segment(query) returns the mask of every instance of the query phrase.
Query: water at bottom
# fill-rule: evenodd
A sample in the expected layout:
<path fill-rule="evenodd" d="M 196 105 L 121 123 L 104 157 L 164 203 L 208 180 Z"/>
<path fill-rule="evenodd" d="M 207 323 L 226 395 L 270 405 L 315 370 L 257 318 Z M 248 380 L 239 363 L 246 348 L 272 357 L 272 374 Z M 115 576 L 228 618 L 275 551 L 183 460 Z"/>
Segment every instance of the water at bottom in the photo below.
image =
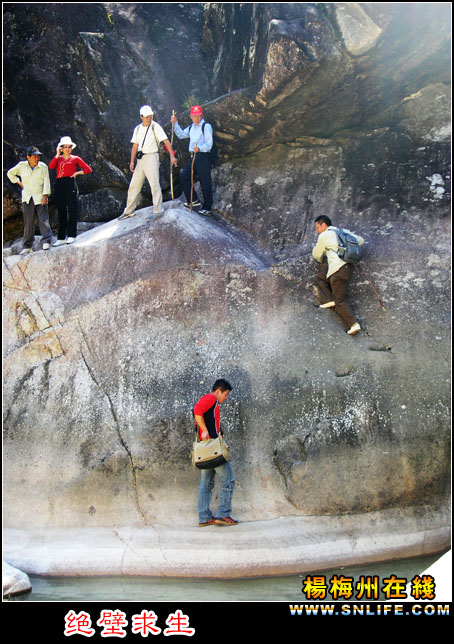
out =
<path fill-rule="evenodd" d="M 350 567 L 340 567 L 333 570 L 283 577 L 230 580 L 185 579 L 138 577 L 77 577 L 53 578 L 31 577 L 32 591 L 12 597 L 8 601 L 44 602 L 89 601 L 103 602 L 112 601 L 163 601 L 221 601 L 225 602 L 258 601 L 270 601 L 299 602 L 306 600 L 302 591 L 304 579 L 308 576 L 324 576 L 328 585 L 334 575 L 353 578 L 353 585 L 362 577 L 378 577 L 382 588 L 382 581 L 392 576 L 406 579 L 409 583 L 415 575 L 419 575 L 438 559 L 440 554 L 414 559 L 409 559 Z M 388 599 L 381 593 L 378 599 L 382 601 Z M 327 600 L 333 599 L 328 595 Z"/>

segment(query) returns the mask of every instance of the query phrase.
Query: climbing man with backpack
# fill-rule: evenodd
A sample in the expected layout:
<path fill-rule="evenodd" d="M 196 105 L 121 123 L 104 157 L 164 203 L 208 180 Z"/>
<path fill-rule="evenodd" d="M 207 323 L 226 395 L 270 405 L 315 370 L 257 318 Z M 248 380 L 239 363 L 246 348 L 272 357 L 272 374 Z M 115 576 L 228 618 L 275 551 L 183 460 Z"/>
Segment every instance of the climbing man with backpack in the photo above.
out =
<path fill-rule="evenodd" d="M 355 318 L 347 301 L 347 289 L 354 270 L 354 265 L 360 258 L 364 239 L 348 230 L 334 227 L 329 217 L 323 215 L 315 218 L 315 229 L 318 236 L 318 241 L 312 252 L 313 257 L 321 264 L 319 271 L 315 279 L 320 295 L 322 309 L 334 308 L 342 319 L 349 335 L 354 335 L 360 331 L 361 327 Z"/>
<path fill-rule="evenodd" d="M 210 217 L 213 201 L 211 175 L 211 171 L 215 149 L 212 126 L 203 119 L 203 111 L 201 106 L 192 106 L 190 112 L 192 124 L 183 129 L 179 125 L 176 117 L 173 113 L 171 120 L 174 125 L 174 132 L 179 139 L 189 138 L 189 150 L 191 158 L 181 172 L 180 177 L 186 200 L 185 206 L 191 209 L 196 209 L 198 213 Z M 194 188 L 194 182 L 197 177 L 200 181 L 203 197 L 203 207 Z"/>

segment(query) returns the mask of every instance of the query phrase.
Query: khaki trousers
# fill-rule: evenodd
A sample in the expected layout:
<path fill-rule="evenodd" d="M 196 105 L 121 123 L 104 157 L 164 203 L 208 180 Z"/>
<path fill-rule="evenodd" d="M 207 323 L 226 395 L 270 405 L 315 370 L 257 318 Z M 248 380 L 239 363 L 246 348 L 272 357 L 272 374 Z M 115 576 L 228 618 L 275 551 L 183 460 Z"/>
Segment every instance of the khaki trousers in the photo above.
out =
<path fill-rule="evenodd" d="M 159 180 L 159 153 L 145 154 L 141 159 L 138 159 L 136 165 L 128 190 L 127 203 L 123 214 L 130 214 L 134 212 L 136 208 L 138 199 L 145 180 L 148 180 L 152 194 L 154 210 L 155 214 L 162 211 L 162 193 Z"/>

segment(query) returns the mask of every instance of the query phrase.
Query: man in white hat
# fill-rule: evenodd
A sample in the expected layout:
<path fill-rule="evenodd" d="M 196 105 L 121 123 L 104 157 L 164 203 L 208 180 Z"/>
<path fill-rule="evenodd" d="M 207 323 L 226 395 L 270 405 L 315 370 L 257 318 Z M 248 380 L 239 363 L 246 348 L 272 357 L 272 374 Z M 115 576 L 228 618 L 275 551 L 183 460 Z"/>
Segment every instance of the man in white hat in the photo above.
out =
<path fill-rule="evenodd" d="M 42 238 L 42 250 L 48 250 L 52 240 L 52 232 L 49 224 L 48 207 L 48 197 L 51 191 L 48 167 L 40 159 L 42 154 L 37 147 L 32 146 L 27 149 L 27 161 L 22 161 L 8 171 L 7 175 L 10 181 L 19 185 L 22 190 L 22 207 L 24 223 L 23 248 L 20 255 L 33 252 L 32 246 L 34 239 L 34 217 L 36 213 Z"/>
<path fill-rule="evenodd" d="M 126 207 L 119 219 L 124 219 L 134 216 L 139 196 L 145 180 L 148 179 L 153 199 L 154 215 L 160 214 L 162 210 L 162 193 L 159 180 L 159 144 L 163 143 L 171 158 L 172 165 L 177 166 L 177 162 L 172 148 L 166 134 L 161 126 L 153 120 L 153 111 L 149 105 L 143 105 L 140 110 L 140 116 L 142 123 L 135 127 L 131 141 L 132 145 L 131 152 L 130 169 L 133 173 L 128 192 Z"/>

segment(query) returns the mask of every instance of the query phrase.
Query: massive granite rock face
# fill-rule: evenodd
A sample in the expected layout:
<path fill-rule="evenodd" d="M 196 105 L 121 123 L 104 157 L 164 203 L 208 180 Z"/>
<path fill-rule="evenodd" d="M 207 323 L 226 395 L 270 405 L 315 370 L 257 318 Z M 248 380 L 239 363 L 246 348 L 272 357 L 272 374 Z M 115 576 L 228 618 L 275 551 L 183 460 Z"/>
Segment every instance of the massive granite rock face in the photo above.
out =
<path fill-rule="evenodd" d="M 450 196 L 449 7 L 442 3 L 232 3 L 180 4 L 88 3 L 80 5 L 11 5 L 5 15 L 5 168 L 10 166 L 32 139 L 50 158 L 59 135 L 70 134 L 95 172 L 80 183 L 83 224 L 106 223 L 80 235 L 74 245 L 19 258 L 19 241 L 5 252 L 4 338 L 5 526 L 12 529 L 166 525 L 176 515 L 186 527 L 195 523 L 197 474 L 188 463 L 193 423 L 190 408 L 218 376 L 233 381 L 234 391 L 222 411 L 236 469 L 235 512 L 242 521 L 347 517 L 341 527 L 355 540 L 375 527 L 384 537 L 376 551 L 381 559 L 392 550 L 392 526 L 421 524 L 420 550 L 399 551 L 399 556 L 443 548 L 448 542 L 432 537 L 427 526 L 447 528 L 446 509 L 449 497 L 450 337 Z M 162 124 L 174 107 L 187 123 L 186 102 L 204 102 L 207 119 L 214 124 L 222 161 L 214 171 L 216 214 L 208 221 L 168 201 L 163 219 L 149 222 L 146 209 L 125 223 L 117 220 L 128 185 L 129 139 L 140 103 L 152 103 Z M 335 313 L 314 307 L 313 218 L 324 213 L 366 237 L 366 258 L 351 283 L 351 300 L 363 330 L 355 339 L 346 335 Z M 17 194 L 6 182 L 7 215 L 17 210 Z M 29 98 L 45 90 L 53 114 Z M 162 187 L 168 188 L 168 166 L 162 163 Z M 183 161 L 185 143 L 175 143 Z"/>
<path fill-rule="evenodd" d="M 387 307 L 383 312 L 367 280 L 358 275 L 351 295 L 365 332 L 359 337 L 346 336 L 335 313 L 315 309 L 311 285 L 313 262 L 305 257 L 298 265 L 274 264 L 216 219 L 205 219 L 174 206 L 157 222 L 149 223 L 145 211 L 130 221 L 109 223 L 79 236 L 75 244 L 21 259 L 16 254 L 6 258 L 5 387 L 5 480 L 7 484 L 6 523 L 20 527 L 43 525 L 69 526 L 84 520 L 93 525 L 165 522 L 175 514 L 189 522 L 194 518 L 197 475 L 188 462 L 193 433 L 192 406 L 219 375 L 230 378 L 235 389 L 223 412 L 239 481 L 235 507 L 242 518 L 255 520 L 291 514 L 338 514 L 443 502 L 449 485 L 449 406 L 447 236 L 427 251 L 423 234 L 410 234 L 405 249 L 414 248 L 414 254 L 400 257 L 400 230 L 388 229 L 388 248 L 396 248 L 393 261 L 371 263 Z"/>

